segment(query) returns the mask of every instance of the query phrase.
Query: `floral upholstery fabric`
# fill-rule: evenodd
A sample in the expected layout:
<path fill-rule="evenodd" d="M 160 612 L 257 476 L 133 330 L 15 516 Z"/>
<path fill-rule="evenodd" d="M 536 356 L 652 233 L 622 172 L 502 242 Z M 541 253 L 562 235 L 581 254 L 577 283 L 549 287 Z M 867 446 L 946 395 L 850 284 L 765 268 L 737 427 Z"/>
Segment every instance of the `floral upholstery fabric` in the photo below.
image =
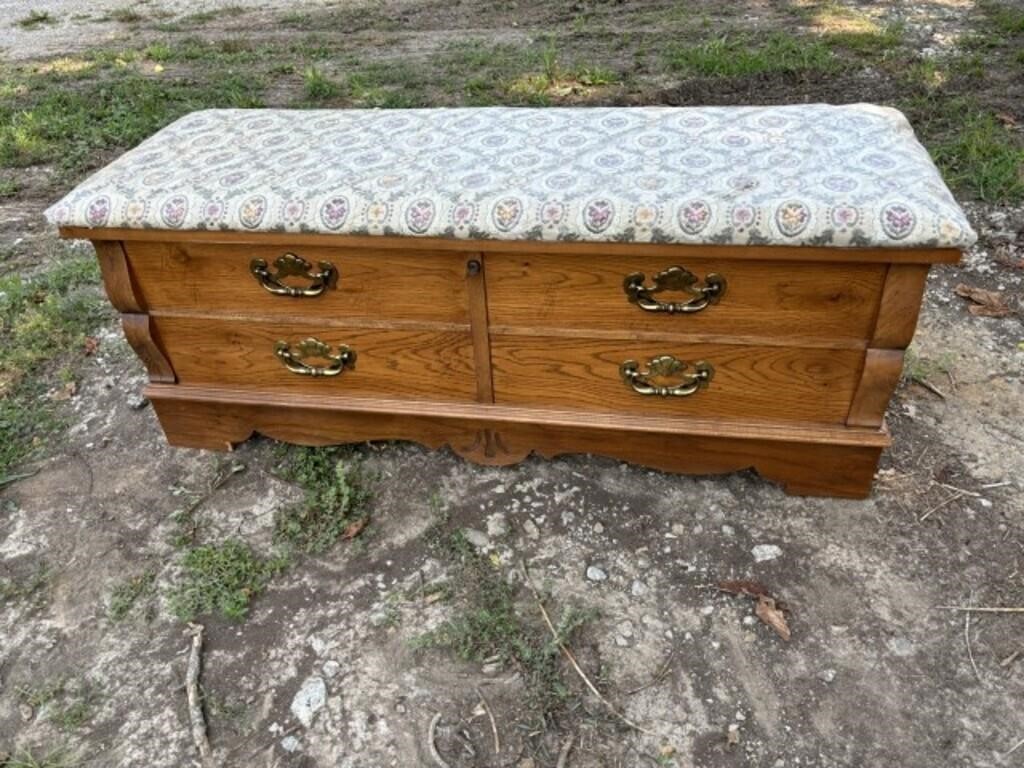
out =
<path fill-rule="evenodd" d="M 46 212 L 51 221 L 64 226 L 430 236 L 466 238 L 905 247 L 918 246 L 967 247 L 976 236 L 901 112 L 871 105 L 804 105 L 774 107 L 667 108 L 477 108 L 401 110 L 214 110 L 195 112 L 178 120 L 91 177 Z"/>

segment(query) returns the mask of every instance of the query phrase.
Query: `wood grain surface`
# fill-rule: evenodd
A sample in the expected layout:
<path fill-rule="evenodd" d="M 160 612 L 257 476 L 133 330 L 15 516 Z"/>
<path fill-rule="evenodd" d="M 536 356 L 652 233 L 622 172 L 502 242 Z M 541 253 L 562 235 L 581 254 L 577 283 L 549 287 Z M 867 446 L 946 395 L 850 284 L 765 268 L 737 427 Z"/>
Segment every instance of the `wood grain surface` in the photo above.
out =
<path fill-rule="evenodd" d="M 755 337 L 766 338 L 773 343 L 798 345 L 812 339 L 819 345 L 824 341 L 867 340 L 871 336 L 887 268 L 874 264 L 796 265 L 784 262 L 741 263 L 703 258 L 666 258 L 643 255 L 631 259 L 618 256 L 547 254 L 488 254 L 487 259 L 487 286 L 491 323 L 502 326 L 599 329 L 621 333 L 636 332 Z M 645 285 L 652 286 L 654 274 L 673 266 L 682 266 L 703 281 L 708 274 L 719 273 L 727 279 L 727 289 L 720 301 L 692 314 L 649 313 L 628 301 L 622 282 L 628 274 L 639 272 L 646 274 Z M 654 296 L 661 301 L 685 301 L 691 297 L 684 293 L 663 292 Z"/>
<path fill-rule="evenodd" d="M 394 396 L 440 400 L 475 400 L 477 391 L 472 342 L 468 333 L 407 330 L 325 329 L 315 323 L 256 321 L 241 322 L 207 318 L 167 316 L 153 318 L 165 351 L 181 384 L 225 385 L 270 392 L 303 392 L 328 398 L 334 395 L 357 396 Z M 333 377 L 313 377 L 298 375 L 287 370 L 273 353 L 278 339 L 294 343 L 311 336 L 331 345 L 346 344 L 357 353 L 355 367 Z"/>
<path fill-rule="evenodd" d="M 150 386 L 146 391 L 171 444 L 188 447 L 227 450 L 256 432 L 293 443 L 319 445 L 376 440 L 412 440 L 436 449 L 445 446 L 471 461 L 491 466 L 514 464 L 532 453 L 548 457 L 576 453 L 597 454 L 673 472 L 712 474 L 752 468 L 768 479 L 782 484 L 789 494 L 863 497 L 869 494 L 878 457 L 888 438 L 883 432 L 848 430 L 844 437 L 863 435 L 863 443 L 826 444 L 801 438 L 813 434 L 813 429 L 786 427 L 768 433 L 771 437 L 758 437 L 758 429 L 714 431 L 699 423 L 663 419 L 660 431 L 630 431 L 625 420 L 584 414 L 577 423 L 552 418 L 548 412 L 476 405 L 424 405 L 365 400 L 373 407 L 361 408 L 359 399 L 336 399 L 321 403 L 310 397 L 288 398 L 278 393 L 261 396 L 177 386 Z"/>
<path fill-rule="evenodd" d="M 468 324 L 468 303 L 466 287 L 466 256 L 450 252 L 413 252 L 390 249 L 346 249 L 317 247 L 183 243 L 126 242 L 126 249 L 134 278 L 144 302 L 150 310 L 196 310 L 263 317 L 268 315 L 319 318 L 367 317 Z M 249 271 L 250 260 L 260 258 L 267 262 L 273 272 L 273 261 L 289 250 L 315 266 L 321 260 L 335 265 L 340 275 L 336 287 L 314 297 L 275 296 L 264 289 Z M 302 286 L 302 279 L 288 282 Z"/>
<path fill-rule="evenodd" d="M 729 345 L 689 345 L 652 342 L 611 342 L 604 340 L 504 337 L 491 338 L 495 399 L 496 403 L 558 406 L 590 410 L 644 414 L 696 416 L 717 418 L 840 423 L 846 420 L 861 368 L 864 353 L 854 350 L 829 350 Z M 715 368 L 711 384 L 688 397 L 643 396 L 633 391 L 620 377 L 619 365 L 630 358 L 644 365 L 652 357 L 669 354 L 687 362 L 706 361 Z"/>

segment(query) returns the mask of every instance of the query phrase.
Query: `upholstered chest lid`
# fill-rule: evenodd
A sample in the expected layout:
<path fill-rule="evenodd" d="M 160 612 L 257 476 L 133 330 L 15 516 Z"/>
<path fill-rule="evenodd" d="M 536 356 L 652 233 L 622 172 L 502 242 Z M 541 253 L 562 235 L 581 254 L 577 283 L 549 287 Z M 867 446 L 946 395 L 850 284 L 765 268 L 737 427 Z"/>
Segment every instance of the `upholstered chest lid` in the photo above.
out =
<path fill-rule="evenodd" d="M 475 108 L 396 110 L 211 110 L 187 114 L 91 177 L 46 212 L 60 226 L 428 236 L 466 238 L 905 247 L 966 247 L 975 241 L 974 232 L 901 112 L 872 105 L 800 105 L 775 107 L 643 108 Z"/>

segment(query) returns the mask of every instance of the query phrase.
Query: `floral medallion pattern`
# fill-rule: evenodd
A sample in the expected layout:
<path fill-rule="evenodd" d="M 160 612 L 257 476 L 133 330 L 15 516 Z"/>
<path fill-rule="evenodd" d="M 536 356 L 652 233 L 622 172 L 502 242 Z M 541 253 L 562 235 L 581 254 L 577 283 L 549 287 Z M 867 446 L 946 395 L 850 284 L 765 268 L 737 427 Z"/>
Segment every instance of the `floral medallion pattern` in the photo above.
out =
<path fill-rule="evenodd" d="M 976 235 L 903 115 L 893 109 L 861 104 L 768 107 L 492 108 L 396 110 L 207 110 L 181 118 L 88 179 L 46 212 L 49 220 L 63 226 L 190 230 L 217 229 L 519 239 L 908 247 L 968 247 Z"/>

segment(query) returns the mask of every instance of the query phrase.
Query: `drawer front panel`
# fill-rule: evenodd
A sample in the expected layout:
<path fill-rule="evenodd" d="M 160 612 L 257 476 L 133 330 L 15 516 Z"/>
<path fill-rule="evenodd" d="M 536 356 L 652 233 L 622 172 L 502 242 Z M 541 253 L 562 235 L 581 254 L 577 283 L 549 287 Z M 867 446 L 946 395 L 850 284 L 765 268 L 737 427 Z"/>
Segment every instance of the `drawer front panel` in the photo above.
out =
<path fill-rule="evenodd" d="M 804 349 L 784 347 L 757 347 L 734 345 L 635 342 L 584 339 L 509 337 L 497 336 L 491 340 L 495 401 L 503 404 L 538 405 L 596 411 L 653 415 L 840 423 L 845 421 L 863 362 L 863 352 L 853 350 Z M 665 385 L 681 382 L 694 371 L 693 362 L 707 361 L 714 369 L 710 382 L 691 395 L 666 397 L 639 394 L 621 377 L 620 364 L 632 359 L 644 370 L 648 361 L 666 354 L 692 364 L 684 372 L 661 381 Z"/>
<path fill-rule="evenodd" d="M 307 247 L 186 243 L 155 243 L 131 241 L 125 243 L 133 278 L 149 310 L 195 310 L 262 317 L 267 315 L 316 318 L 379 317 L 401 320 L 466 323 L 468 317 L 466 289 L 466 253 Z M 319 261 L 332 265 L 337 273 L 336 285 L 315 296 L 274 295 L 264 288 L 249 268 L 253 259 L 263 259 L 272 278 L 279 274 L 274 261 L 289 251 L 307 262 L 315 273 L 320 271 Z M 298 275 L 280 279 L 286 286 L 307 287 L 317 281 Z"/>
<path fill-rule="evenodd" d="M 865 340 L 870 338 L 887 267 L 879 264 L 805 264 L 781 262 L 750 262 L 614 256 L 596 255 L 522 255 L 487 253 L 486 258 L 487 289 L 491 323 L 496 327 L 589 329 L 630 333 L 677 334 L 763 338 L 792 340 L 794 346 L 806 341 Z M 644 273 L 642 285 L 653 288 L 655 275 L 674 266 L 683 267 L 697 278 L 696 289 L 705 286 L 709 275 L 722 275 L 727 283 L 720 298 L 697 311 L 672 313 L 646 311 L 628 300 L 623 281 L 631 274 Z M 706 302 L 686 291 L 671 289 L 649 295 L 652 301 L 682 303 L 696 300 L 696 307 Z"/>
<path fill-rule="evenodd" d="M 471 341 L 469 333 L 397 330 L 351 330 L 342 328 L 279 322 L 248 322 L 179 316 L 154 317 L 155 332 L 173 367 L 179 383 L 186 385 L 220 385 L 278 392 L 291 391 L 330 396 L 350 396 L 471 401 L 475 399 L 476 384 Z M 336 349 L 345 344 L 356 354 L 354 366 L 333 377 L 313 377 L 290 372 L 275 353 L 275 345 L 281 340 L 293 345 L 312 336 Z M 308 364 L 325 365 L 330 362 L 307 359 Z"/>

